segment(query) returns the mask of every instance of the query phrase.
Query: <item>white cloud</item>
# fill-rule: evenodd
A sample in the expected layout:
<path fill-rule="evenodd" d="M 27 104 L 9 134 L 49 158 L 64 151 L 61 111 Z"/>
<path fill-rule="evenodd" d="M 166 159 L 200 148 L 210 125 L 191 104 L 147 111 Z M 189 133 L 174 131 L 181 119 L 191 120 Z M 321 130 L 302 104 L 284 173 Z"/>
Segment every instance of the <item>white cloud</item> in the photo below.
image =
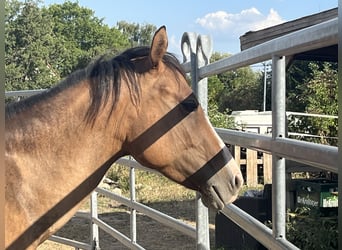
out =
<path fill-rule="evenodd" d="M 232 20 L 233 15 L 223 11 L 218 11 L 214 13 L 210 13 L 206 15 L 202 18 L 198 18 L 195 22 L 199 24 L 203 27 L 209 30 L 221 30 L 231 26 L 232 22 L 231 18 Z"/>
<path fill-rule="evenodd" d="M 272 9 L 265 15 L 260 12 L 257 8 L 253 7 L 252 8 L 246 9 L 238 13 L 229 13 L 225 11 L 220 11 L 209 13 L 202 17 L 196 19 L 196 24 L 199 26 L 197 31 L 202 34 L 209 34 L 212 38 L 214 42 L 214 50 L 222 50 L 231 44 L 235 44 L 233 49 L 236 53 L 239 49 L 239 37 L 249 31 L 255 31 L 282 23 L 285 21 L 278 13 L 276 10 Z"/>
<path fill-rule="evenodd" d="M 219 11 L 207 14 L 203 17 L 196 19 L 196 23 L 200 25 L 204 29 L 215 32 L 231 32 L 242 35 L 244 33 L 248 31 L 261 29 L 275 25 L 284 22 L 280 15 L 274 9 L 270 9 L 270 12 L 265 16 L 257 9 L 253 7 L 252 8 L 243 10 L 239 13 L 229 13 L 225 11 Z"/>
<path fill-rule="evenodd" d="M 273 26 L 284 22 L 284 21 L 278 13 L 278 12 L 273 9 L 270 9 L 270 11 L 266 18 L 257 22 L 255 22 L 254 26 L 252 26 L 251 30 L 258 30 Z"/>

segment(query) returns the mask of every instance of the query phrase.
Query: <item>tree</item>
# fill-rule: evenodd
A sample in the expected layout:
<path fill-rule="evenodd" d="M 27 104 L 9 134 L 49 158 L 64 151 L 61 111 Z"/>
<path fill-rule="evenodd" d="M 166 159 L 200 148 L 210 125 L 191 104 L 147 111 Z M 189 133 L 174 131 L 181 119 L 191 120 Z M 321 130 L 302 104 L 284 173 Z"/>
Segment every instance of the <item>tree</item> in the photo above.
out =
<path fill-rule="evenodd" d="M 332 115 L 338 115 L 337 92 L 337 64 L 335 63 L 309 62 L 311 63 L 307 63 L 309 73 L 303 81 L 303 83 L 295 88 L 300 90 L 298 93 L 298 100 L 301 100 L 301 106 L 303 109 L 298 111 L 311 114 Z M 332 145 L 337 145 L 337 119 L 333 119 L 314 117 L 301 117 L 300 120 L 294 118 L 290 119 L 290 129 L 293 131 L 320 136 L 315 138 L 304 138 L 306 140 Z"/>
<path fill-rule="evenodd" d="M 305 87 L 306 89 L 305 83 L 309 78 L 312 74 L 312 70 L 309 66 L 310 61 L 296 60 L 291 63 L 291 65 L 287 71 L 286 78 L 286 84 L 287 106 L 287 110 L 295 112 L 304 112 L 307 105 L 307 101 L 304 93 Z"/>
<path fill-rule="evenodd" d="M 235 128 L 234 119 L 229 117 L 229 113 L 234 110 L 255 109 L 261 109 L 262 105 L 263 85 L 262 76 L 260 73 L 252 71 L 250 67 L 246 67 L 213 76 L 208 78 L 208 111 L 210 119 L 214 126 L 229 128 Z M 211 62 L 213 62 L 229 56 L 229 54 L 222 54 L 215 52 L 211 58 Z"/>
<path fill-rule="evenodd" d="M 51 63 L 49 56 L 49 51 L 53 41 L 52 27 L 50 18 L 40 10 L 36 1 L 27 1 L 24 3 L 14 0 L 5 2 L 5 72 L 6 76 L 5 85 L 6 90 L 47 88 L 60 77 L 51 69 Z"/>
<path fill-rule="evenodd" d="M 55 42 L 53 52 L 50 57 L 54 59 L 56 69 L 60 72 L 62 77 L 66 76 L 77 69 L 85 67 L 93 58 L 111 50 L 114 54 L 129 46 L 129 41 L 126 35 L 125 35 L 115 28 L 111 28 L 107 25 L 103 24 L 103 20 L 94 16 L 94 11 L 90 9 L 81 6 L 76 2 L 71 2 L 67 1 L 62 4 L 55 4 L 51 5 L 47 8 L 44 8 L 44 12 L 51 16 L 53 23 L 53 31 L 55 38 Z"/>
<path fill-rule="evenodd" d="M 303 92 L 307 96 L 308 104 L 307 109 L 308 113 L 338 115 L 337 96 L 337 72 L 336 65 L 326 62 L 321 66 L 314 63 L 308 64 L 312 71 L 312 77 L 308 83 L 308 88 Z"/>
<path fill-rule="evenodd" d="M 103 23 L 102 19 L 95 17 L 93 11 L 84 7 L 79 6 L 77 2 L 72 2 L 68 1 L 61 4 L 54 4 L 47 7 L 40 7 L 37 0 L 29 0 L 22 2 L 15 0 L 10 0 L 5 2 L 5 69 L 6 79 L 5 86 L 6 90 L 36 89 L 43 88 L 48 88 L 72 72 L 80 68 L 84 68 L 93 58 L 109 51 L 114 54 L 130 46 L 128 36 L 124 34 L 115 28 L 111 28 Z"/>
<path fill-rule="evenodd" d="M 150 45 L 154 34 L 157 29 L 155 25 L 150 24 L 146 24 L 142 25 L 134 23 L 129 23 L 125 21 L 119 21 L 116 26 L 116 28 L 122 32 L 123 34 L 127 35 L 131 45 L 131 47 L 139 46 L 143 46 Z"/>
<path fill-rule="evenodd" d="M 262 87 L 261 74 L 252 71 L 250 67 L 245 67 L 237 70 L 225 72 L 208 78 L 208 114 L 213 125 L 218 127 L 235 128 L 234 119 L 229 117 L 229 113 L 233 110 L 256 109 L 261 109 L 262 105 L 262 97 L 263 91 Z M 228 54 L 222 54 L 215 52 L 211 58 L 211 62 L 213 62 L 229 56 Z"/>
<path fill-rule="evenodd" d="M 254 109 L 259 110 L 262 108 L 263 94 L 263 80 L 262 76 L 259 72 L 255 72 L 249 67 L 244 67 L 236 70 L 229 71 L 221 74 L 218 74 L 217 77 L 221 84 L 219 91 L 216 91 L 216 95 L 215 98 L 217 102 L 219 111 L 224 112 L 228 110 L 232 111 L 239 110 Z M 230 55 L 224 54 L 214 53 L 212 57 L 212 62 L 217 60 Z"/>
<path fill-rule="evenodd" d="M 223 91 L 224 87 L 224 86 L 217 76 L 211 76 L 208 80 L 208 113 L 209 119 L 212 124 L 214 127 L 227 128 L 235 128 L 234 118 L 229 117 L 229 110 L 226 110 L 222 112 L 219 111 L 218 103 L 216 98 L 220 95 L 221 91 Z"/>

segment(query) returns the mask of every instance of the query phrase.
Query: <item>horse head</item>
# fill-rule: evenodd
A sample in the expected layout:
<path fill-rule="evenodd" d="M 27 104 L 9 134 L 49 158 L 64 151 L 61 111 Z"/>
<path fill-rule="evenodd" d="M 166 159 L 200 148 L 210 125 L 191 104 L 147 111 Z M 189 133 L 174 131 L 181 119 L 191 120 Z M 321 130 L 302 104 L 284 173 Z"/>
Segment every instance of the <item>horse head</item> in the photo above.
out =
<path fill-rule="evenodd" d="M 188 84 L 186 77 L 177 59 L 166 51 L 168 42 L 165 27 L 161 27 L 155 34 L 148 54 L 134 60 L 135 67 L 139 69 L 136 77 L 140 85 L 139 99 L 131 115 L 133 120 L 131 124 L 125 145 L 126 149 L 137 161 L 146 166 L 157 170 L 174 181 L 201 193 L 204 204 L 221 210 L 224 205 L 233 202 L 236 198 L 243 183 L 242 175 L 238 166 L 226 146 L 216 133 Z"/>

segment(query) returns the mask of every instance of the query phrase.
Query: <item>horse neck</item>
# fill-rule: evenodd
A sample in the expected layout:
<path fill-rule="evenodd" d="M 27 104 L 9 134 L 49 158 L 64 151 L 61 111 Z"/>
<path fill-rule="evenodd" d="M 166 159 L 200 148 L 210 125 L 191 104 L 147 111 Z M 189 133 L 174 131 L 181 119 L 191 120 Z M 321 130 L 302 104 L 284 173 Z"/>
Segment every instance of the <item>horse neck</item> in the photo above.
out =
<path fill-rule="evenodd" d="M 86 172 L 93 171 L 100 166 L 115 160 L 121 155 L 122 141 L 125 134 L 117 132 L 120 128 L 116 118 L 108 119 L 105 108 L 99 114 L 94 124 L 87 123 L 85 117 L 90 101 L 88 83 L 89 82 L 85 81 L 69 87 L 57 94 L 46 100 L 38 102 L 29 110 L 23 110 L 11 118 L 6 121 L 6 147 L 7 153 L 15 149 L 17 154 L 25 158 L 30 158 L 30 163 L 53 168 L 62 168 L 73 169 L 77 168 L 81 171 L 80 166 L 87 169 Z M 112 117 L 119 116 L 119 119 L 123 119 L 123 114 L 113 112 Z"/>
<path fill-rule="evenodd" d="M 108 120 L 108 113 L 110 109 L 110 103 L 102 108 L 93 124 L 87 123 L 86 114 L 88 110 L 90 101 L 88 81 L 84 81 L 65 88 L 61 91 L 39 101 L 31 102 L 30 107 L 23 108 L 6 114 L 5 152 L 6 184 L 6 211 L 9 215 L 15 210 L 14 217 L 6 217 L 6 227 L 19 218 L 21 220 L 18 228 L 14 229 L 8 239 L 13 240 L 24 232 L 29 232 L 24 236 L 34 240 L 33 232 L 36 236 L 38 242 L 49 235 L 49 231 L 53 232 L 66 222 L 70 218 L 80 205 L 82 200 L 96 187 L 111 164 L 123 154 L 122 145 L 126 137 L 124 128 L 129 122 L 126 118 L 127 110 L 131 106 L 123 101 L 131 99 L 120 95 L 120 101 Z M 127 89 L 122 86 L 121 95 L 125 95 Z"/>

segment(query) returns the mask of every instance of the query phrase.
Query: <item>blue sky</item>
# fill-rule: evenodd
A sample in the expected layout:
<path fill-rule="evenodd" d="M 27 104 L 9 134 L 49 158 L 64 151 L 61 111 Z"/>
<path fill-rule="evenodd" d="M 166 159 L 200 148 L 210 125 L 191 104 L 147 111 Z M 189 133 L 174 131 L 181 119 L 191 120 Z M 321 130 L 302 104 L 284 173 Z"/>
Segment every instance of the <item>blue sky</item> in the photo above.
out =
<path fill-rule="evenodd" d="M 240 44 L 239 37 L 250 30 L 256 30 L 299 18 L 333 8 L 338 7 L 338 0 L 257 0 L 253 1 L 249 0 L 230 1 L 226 0 L 212 0 L 208 1 L 180 0 L 163 1 L 149 0 L 122 0 L 118 1 L 102 0 L 79 0 L 79 5 L 90 8 L 95 11 L 95 17 L 104 18 L 104 22 L 110 26 L 114 26 L 117 22 L 122 20 L 133 23 L 146 24 L 152 24 L 158 27 L 162 25 L 166 25 L 169 39 L 169 51 L 181 56 L 180 41 L 184 32 L 196 32 L 197 34 L 210 35 L 213 41 L 213 50 L 218 52 L 225 53 L 234 54 L 240 51 Z M 45 6 L 54 3 L 61 3 L 64 1 L 58 0 L 45 0 Z"/>

